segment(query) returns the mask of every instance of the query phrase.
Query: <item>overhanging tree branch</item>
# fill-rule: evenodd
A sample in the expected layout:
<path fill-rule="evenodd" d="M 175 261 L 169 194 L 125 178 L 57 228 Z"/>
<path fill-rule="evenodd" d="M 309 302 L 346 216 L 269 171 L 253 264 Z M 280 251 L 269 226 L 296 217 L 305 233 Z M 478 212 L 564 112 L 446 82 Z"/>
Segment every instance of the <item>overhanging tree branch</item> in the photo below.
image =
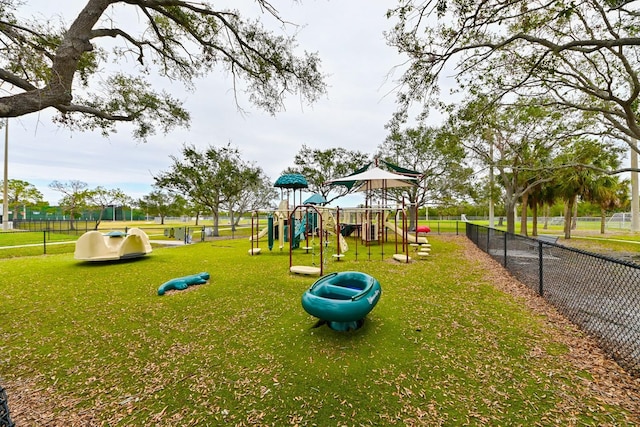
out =
<path fill-rule="evenodd" d="M 220 65 L 232 74 L 234 90 L 241 89 L 240 80 L 246 83 L 251 102 L 273 114 L 284 109 L 283 98 L 289 93 L 298 93 L 308 102 L 314 102 L 326 90 L 316 54 L 295 55 L 295 40 L 266 31 L 259 23 L 243 20 L 237 11 L 215 10 L 208 1 L 194 2 L 175 0 L 86 0 L 86 5 L 68 28 L 49 28 L 33 22 L 22 22 L 12 15 L 15 0 L 7 0 L 7 6 L 0 11 L 0 81 L 11 84 L 11 93 L 0 98 L 0 117 L 15 117 L 52 107 L 64 114 L 58 121 L 73 128 L 101 128 L 106 134 L 113 129 L 113 122 L 126 121 L 135 123 L 134 136 L 143 140 L 157 128 L 167 129 L 188 124 L 188 114 L 174 98 L 155 96 L 148 88 L 136 82 L 135 77 L 96 78 L 109 54 L 97 44 L 106 37 L 116 40 L 115 55 L 134 51 L 140 73 L 152 71 L 153 64 L 159 64 L 159 75 L 179 80 L 189 87 L 192 81 Z M 117 26 L 113 28 L 96 27 L 109 7 L 115 15 L 126 8 L 137 8 L 145 18 L 146 32 Z M 95 86 L 95 81 L 108 81 L 118 86 L 105 90 L 99 97 L 95 93 L 88 95 L 82 89 Z M 270 2 L 258 0 L 259 4 L 265 13 L 284 23 Z M 142 103 L 138 106 L 126 105 L 134 101 Z M 173 114 L 173 119 L 167 122 L 167 114 Z"/>

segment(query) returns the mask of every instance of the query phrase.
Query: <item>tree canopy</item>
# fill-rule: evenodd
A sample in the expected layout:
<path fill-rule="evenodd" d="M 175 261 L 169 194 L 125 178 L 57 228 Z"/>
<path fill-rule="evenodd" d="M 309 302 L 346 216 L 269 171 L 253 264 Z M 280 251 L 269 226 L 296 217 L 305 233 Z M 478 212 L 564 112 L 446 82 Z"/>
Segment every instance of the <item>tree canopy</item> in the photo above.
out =
<path fill-rule="evenodd" d="M 579 139 L 558 156 L 559 163 L 566 164 L 574 163 L 574 167 L 559 169 L 559 175 L 557 179 L 558 195 L 564 199 L 566 205 L 564 227 L 564 239 L 570 239 L 574 209 L 579 197 L 585 200 L 595 200 L 596 187 L 603 186 L 603 174 L 599 171 L 617 167 L 619 163 L 619 153 L 605 150 L 601 141 Z M 582 165 L 592 165 L 595 167 L 586 167 Z"/>
<path fill-rule="evenodd" d="M 510 95 L 535 96 L 546 105 L 574 113 L 600 116 L 608 129 L 635 139 L 640 138 L 640 120 L 638 107 L 640 99 L 640 61 L 636 49 L 640 41 L 637 30 L 640 26 L 640 20 L 635 1 L 616 1 L 586 0 L 578 2 L 566 0 L 552 1 L 527 0 L 491 1 L 456 0 L 446 2 L 439 0 L 420 1 L 406 0 L 388 13 L 397 19 L 397 25 L 387 35 L 388 43 L 410 57 L 409 65 L 401 80 L 399 120 L 405 119 L 410 105 L 414 102 L 421 102 L 428 108 L 440 98 L 439 88 L 440 78 L 450 71 L 455 75 L 460 90 L 477 94 L 482 93 L 496 101 L 511 99 Z"/>
<path fill-rule="evenodd" d="M 55 180 L 48 185 L 50 189 L 60 192 L 63 196 L 59 203 L 64 212 L 68 213 L 73 228 L 73 223 L 76 214 L 86 206 L 88 190 L 88 184 L 78 180 L 73 180 L 65 182 Z"/>
<path fill-rule="evenodd" d="M 442 129 L 420 125 L 414 128 L 408 128 L 401 130 L 394 130 L 378 148 L 378 157 L 392 163 L 421 173 L 421 180 L 418 186 L 392 189 L 388 192 L 396 195 L 399 202 L 405 197 L 412 203 L 423 206 L 428 203 L 443 204 L 453 200 L 458 202 L 466 196 L 469 182 L 473 171 L 466 164 L 464 147 L 459 144 L 457 139 L 453 138 Z"/>
<path fill-rule="evenodd" d="M 238 177 L 239 191 L 231 196 L 225 205 L 232 217 L 232 231 L 239 222 L 243 214 L 251 211 L 274 208 L 274 200 L 278 199 L 278 194 L 272 183 L 270 178 L 266 176 L 263 170 L 259 166 L 257 168 L 245 165 L 240 173 Z"/>
<path fill-rule="evenodd" d="M 86 192 L 86 202 L 87 208 L 96 210 L 98 213 L 96 216 L 94 230 L 98 229 L 102 220 L 103 215 L 107 207 L 113 206 L 115 211 L 115 204 L 125 205 L 131 200 L 120 188 L 112 189 L 107 189 L 101 186 L 99 186 Z"/>
<path fill-rule="evenodd" d="M 13 179 L 9 179 L 7 182 L 7 188 L 8 192 L 7 197 L 7 202 L 10 209 L 15 213 L 17 213 L 20 205 L 35 205 L 44 201 L 42 193 L 32 184 L 23 180 Z M 4 187 L 4 182 L 0 179 L 0 185 Z M 4 201 L 2 197 L 0 200 Z M 14 219 L 16 216 L 14 213 Z"/>
<path fill-rule="evenodd" d="M 177 193 L 196 206 L 208 208 L 213 217 L 213 230 L 214 236 L 218 236 L 219 228 L 219 212 L 222 207 L 232 205 L 237 202 L 238 198 L 246 188 L 255 188 L 263 177 L 262 169 L 248 164 L 241 157 L 238 149 L 229 145 L 219 147 L 211 146 L 202 151 L 191 145 L 184 145 L 181 158 L 171 156 L 173 163 L 169 170 L 161 172 L 154 177 L 157 188 Z"/>
<path fill-rule="evenodd" d="M 524 211 L 526 214 L 526 199 L 531 191 L 542 184 L 551 181 L 555 170 L 570 167 L 564 164 L 551 164 L 555 154 L 571 143 L 570 132 L 564 124 L 561 115 L 553 109 L 543 108 L 536 104 L 536 100 L 524 97 L 513 103 L 504 105 L 492 102 L 484 97 L 478 97 L 461 105 L 454 115 L 450 117 L 448 127 L 452 137 L 456 137 L 461 145 L 465 147 L 481 170 L 491 168 L 504 190 L 503 196 L 506 213 L 508 232 L 515 232 L 515 222 L 514 209 L 519 200 L 523 200 Z"/>
<path fill-rule="evenodd" d="M 369 162 L 369 155 L 360 151 L 350 150 L 340 147 L 325 149 L 314 149 L 304 143 L 294 158 L 295 166 L 287 169 L 282 173 L 299 173 L 304 176 L 309 185 L 309 191 L 316 193 L 321 194 L 327 202 L 325 203 L 330 203 L 341 197 L 345 196 L 350 190 L 343 186 L 332 186 L 326 182 L 332 179 L 342 177 L 350 174 L 364 165 Z"/>
<path fill-rule="evenodd" d="M 151 0 L 89 0 L 70 25 L 52 20 L 42 21 L 19 18 L 20 0 L 1 0 L 0 5 L 0 81 L 8 94 L 0 98 L 0 117 L 16 117 L 50 108 L 57 110 L 57 122 L 74 129 L 100 129 L 105 135 L 114 132 L 117 122 L 133 123 L 133 136 L 143 141 L 157 130 L 166 132 L 176 126 L 188 126 L 189 114 L 175 96 L 154 90 L 147 80 L 149 75 L 155 73 L 172 81 L 179 81 L 192 90 L 196 79 L 218 69 L 231 77 L 234 90 L 246 90 L 252 103 L 272 114 L 283 109 L 283 100 L 287 94 L 299 94 L 303 100 L 312 103 L 326 90 L 324 78 L 319 69 L 320 61 L 316 53 L 298 53 L 295 39 L 285 34 L 275 34 L 265 29 L 261 22 L 243 18 L 238 10 L 216 10 L 211 1 Z M 285 26 L 286 22 L 267 0 L 256 0 L 264 14 Z M 118 64 L 119 69 L 109 72 L 111 62 Z M 137 22 L 126 18 L 133 15 L 139 18 Z"/>
<path fill-rule="evenodd" d="M 138 200 L 139 205 L 146 215 L 159 216 L 161 220 L 160 224 L 164 224 L 165 217 L 182 214 L 185 208 L 186 202 L 184 198 L 178 194 L 160 189 L 155 189 L 152 192 Z"/>

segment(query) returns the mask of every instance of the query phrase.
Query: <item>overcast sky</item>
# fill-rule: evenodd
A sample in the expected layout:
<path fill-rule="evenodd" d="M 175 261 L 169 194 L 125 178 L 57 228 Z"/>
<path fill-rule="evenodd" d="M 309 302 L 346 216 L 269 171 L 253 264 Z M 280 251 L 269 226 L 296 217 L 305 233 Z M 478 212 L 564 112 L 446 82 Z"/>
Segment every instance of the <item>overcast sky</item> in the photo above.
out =
<path fill-rule="evenodd" d="M 294 156 L 303 144 L 322 149 L 340 146 L 350 150 L 358 150 L 372 154 L 388 134 L 384 127 L 395 109 L 394 82 L 402 72 L 393 68 L 402 64 L 403 58 L 385 44 L 383 32 L 391 27 L 384 14 L 395 2 L 386 0 L 306 0 L 301 3 L 287 0 L 273 2 L 285 19 L 301 25 L 298 35 L 299 49 L 319 53 L 322 60 L 322 71 L 327 75 L 328 95 L 312 106 L 303 105 L 297 97 L 287 99 L 287 110 L 273 117 L 244 102 L 242 106 L 249 113 L 244 115 L 237 111 L 231 87 L 231 80 L 220 71 L 196 82 L 197 90 L 192 93 L 185 91 L 181 85 L 158 82 L 176 97 L 183 100 L 192 117 L 190 130 L 178 129 L 167 135 L 152 136 L 146 144 L 133 141 L 126 126 L 119 126 L 119 132 L 107 139 L 95 132 L 71 132 L 53 124 L 47 111 L 11 120 L 9 127 L 9 179 L 20 179 L 34 184 L 51 204 L 56 204 L 61 196 L 47 187 L 53 181 L 81 180 L 92 187 L 120 188 L 132 197 L 139 198 L 152 191 L 153 175 L 168 169 L 171 164 L 170 155 L 180 156 L 183 143 L 194 144 L 203 149 L 210 145 L 221 146 L 229 142 L 239 148 L 244 159 L 259 165 L 274 182 L 285 168 L 293 165 Z M 69 22 L 86 3 L 82 0 L 51 1 L 29 0 L 24 15 L 49 16 L 64 14 Z M 254 11 L 253 1 L 232 2 L 242 12 L 247 6 Z"/>

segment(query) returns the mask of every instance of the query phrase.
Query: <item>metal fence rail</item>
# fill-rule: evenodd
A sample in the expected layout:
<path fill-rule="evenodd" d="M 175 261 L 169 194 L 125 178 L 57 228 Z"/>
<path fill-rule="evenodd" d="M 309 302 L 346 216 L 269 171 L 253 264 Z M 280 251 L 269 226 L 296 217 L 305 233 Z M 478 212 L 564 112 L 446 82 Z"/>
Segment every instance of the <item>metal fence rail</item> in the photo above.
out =
<path fill-rule="evenodd" d="M 52 233 L 56 233 L 80 235 L 95 228 L 96 221 L 76 220 L 73 221 L 69 220 L 14 220 L 13 225 L 14 229 L 28 231 L 46 231 Z"/>
<path fill-rule="evenodd" d="M 542 296 L 570 320 L 595 338 L 603 349 L 626 370 L 635 376 L 640 376 L 640 265 L 540 240 L 468 223 L 466 229 L 467 237 L 481 249 L 503 265 L 518 280 Z"/>

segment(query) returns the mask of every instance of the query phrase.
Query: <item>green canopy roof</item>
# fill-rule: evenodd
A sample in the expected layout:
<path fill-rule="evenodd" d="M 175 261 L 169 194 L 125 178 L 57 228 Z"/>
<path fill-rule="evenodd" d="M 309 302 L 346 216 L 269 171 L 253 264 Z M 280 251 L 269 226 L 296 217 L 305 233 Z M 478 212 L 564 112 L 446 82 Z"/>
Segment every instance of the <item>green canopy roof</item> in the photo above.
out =
<path fill-rule="evenodd" d="M 419 172 L 415 171 L 399 166 L 395 165 L 384 160 L 380 161 L 385 164 L 388 168 L 392 169 L 395 172 L 404 175 L 418 177 L 422 174 Z"/>
<path fill-rule="evenodd" d="M 327 201 L 321 194 L 315 193 L 303 202 L 303 204 L 307 204 L 322 205 L 326 203 L 327 203 Z"/>
<path fill-rule="evenodd" d="M 300 174 L 286 174 L 279 177 L 274 184 L 274 187 L 295 189 L 308 188 L 308 183 L 304 176 Z"/>

